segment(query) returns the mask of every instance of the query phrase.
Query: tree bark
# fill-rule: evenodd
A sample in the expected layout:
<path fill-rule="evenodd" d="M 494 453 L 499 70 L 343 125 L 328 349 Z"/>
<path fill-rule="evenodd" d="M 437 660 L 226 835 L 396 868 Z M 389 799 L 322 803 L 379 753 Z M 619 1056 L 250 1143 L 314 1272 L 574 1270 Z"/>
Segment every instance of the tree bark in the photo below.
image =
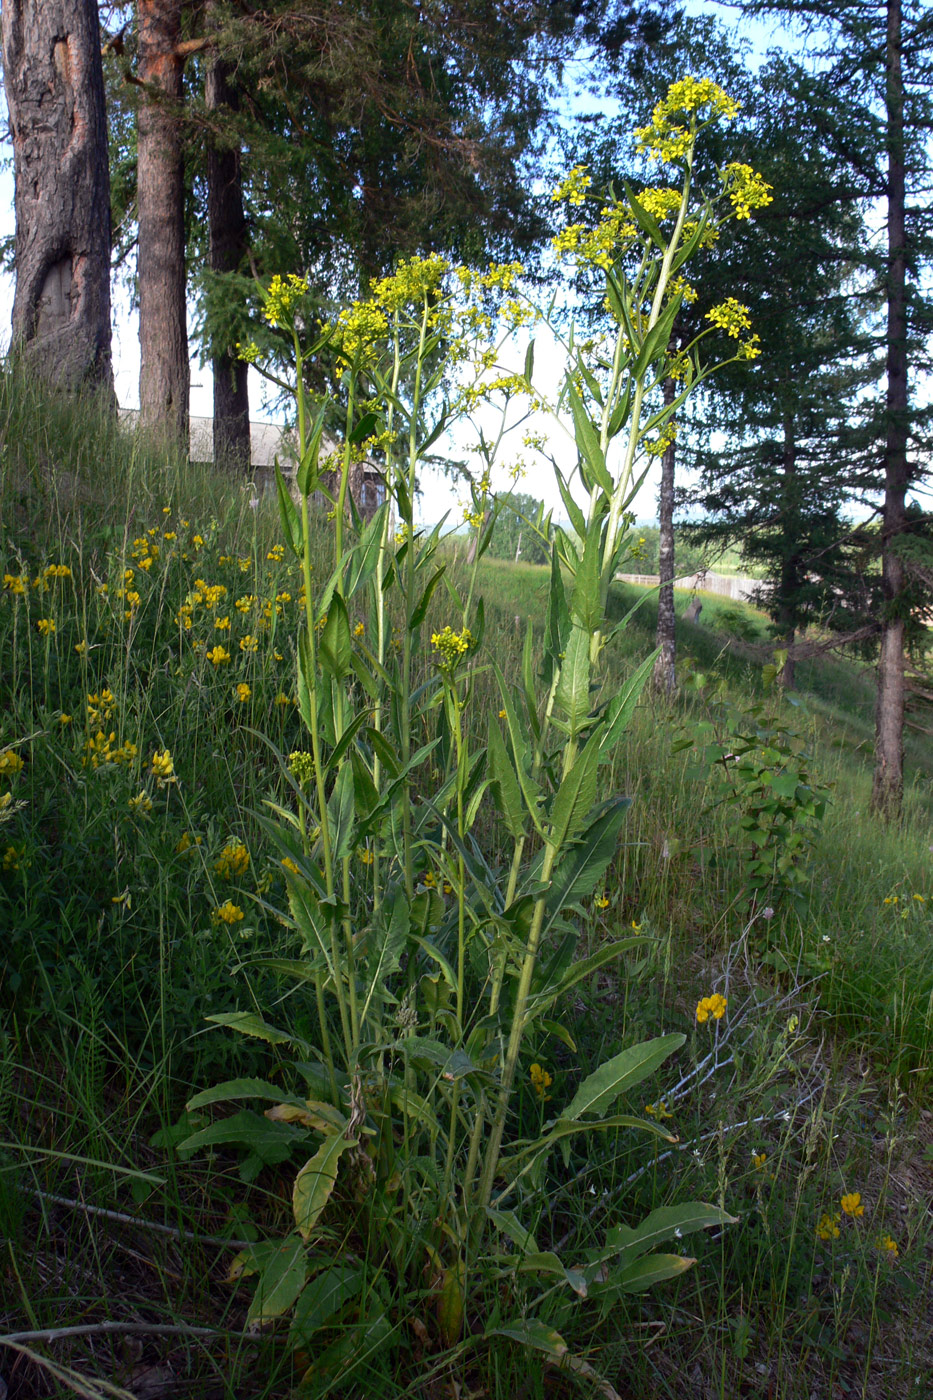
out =
<path fill-rule="evenodd" d="M 660 580 L 656 642 L 660 650 L 653 669 L 652 686 L 658 694 L 672 695 L 676 687 L 676 658 L 674 597 L 675 557 L 673 523 L 676 448 L 673 438 L 663 452 L 659 501 L 659 572 Z M 668 377 L 664 382 L 663 391 L 664 403 L 668 408 L 674 402 L 676 391 L 674 380 Z"/>
<path fill-rule="evenodd" d="M 5 0 L 1 11 L 3 67 L 14 155 L 16 239 L 16 281 L 12 323 L 13 344 L 46 380 L 70 390 L 100 388 L 112 399 L 110 264 L 110 195 L 106 115 L 96 0 Z"/>
<path fill-rule="evenodd" d="M 182 0 L 138 0 L 139 52 L 139 78 L 145 89 L 138 118 L 138 274 L 141 364 L 140 371 L 141 425 L 188 451 L 190 374 L 187 337 L 183 157 L 178 111 L 182 100 L 183 55 L 180 51 Z"/>
<path fill-rule="evenodd" d="M 209 146 L 207 156 L 207 193 L 209 236 L 209 266 L 212 272 L 221 274 L 236 271 L 241 267 L 247 251 L 247 228 L 243 203 L 240 148 L 232 135 L 228 143 L 215 135 Z M 246 474 L 251 468 L 248 385 L 248 365 L 231 353 L 233 347 L 225 346 L 212 355 L 213 395 L 213 453 L 215 466 Z M 231 83 L 229 65 L 215 59 L 208 64 L 205 79 L 205 104 L 208 112 L 235 112 L 239 105 L 236 87 Z"/>
<path fill-rule="evenodd" d="M 886 79 L 886 143 L 888 164 L 887 355 L 885 490 L 882 530 L 882 589 L 885 602 L 878 671 L 875 760 L 871 808 L 890 820 L 900 814 L 903 791 L 904 670 L 905 624 L 900 605 L 905 569 L 896 548 L 906 523 L 906 498 L 909 479 L 907 456 L 908 390 L 907 367 L 904 100 L 901 54 L 901 0 L 887 0 Z"/>

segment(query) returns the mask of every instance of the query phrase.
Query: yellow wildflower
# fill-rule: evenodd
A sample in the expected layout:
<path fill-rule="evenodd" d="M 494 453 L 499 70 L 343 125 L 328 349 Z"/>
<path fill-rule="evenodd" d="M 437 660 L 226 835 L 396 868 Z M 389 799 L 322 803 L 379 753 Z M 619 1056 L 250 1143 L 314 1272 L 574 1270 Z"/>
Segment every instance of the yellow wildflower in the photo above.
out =
<path fill-rule="evenodd" d="M 231 658 L 230 654 L 222 645 L 217 645 L 206 653 L 208 660 L 216 667 L 230 663 Z"/>
<path fill-rule="evenodd" d="M 721 994 L 715 993 L 698 1001 L 696 1012 L 696 1019 L 698 1023 L 703 1024 L 711 1017 L 716 1020 L 721 1020 L 725 1013 L 728 1002 Z"/>
<path fill-rule="evenodd" d="M 252 693 L 249 685 L 242 682 L 236 686 L 236 694 L 239 701 L 243 704 L 250 699 Z"/>
<path fill-rule="evenodd" d="M 41 618 L 37 620 L 36 625 L 40 633 L 46 637 L 56 632 L 56 624 L 54 619 L 46 618 Z"/>
<path fill-rule="evenodd" d="M 160 786 L 177 781 L 174 774 L 173 760 L 170 751 L 167 749 L 163 751 L 155 751 L 152 756 L 151 763 L 151 773 L 157 780 Z"/>
<path fill-rule="evenodd" d="M 215 908 L 212 913 L 212 921 L 216 924 L 225 924 L 229 926 L 242 921 L 245 916 L 243 910 L 228 899 L 221 905 Z"/>
<path fill-rule="evenodd" d="M 229 879 L 245 874 L 249 867 L 250 861 L 249 853 L 245 845 L 239 841 L 232 841 L 227 843 L 214 863 L 214 869 L 222 878 Z"/>
<path fill-rule="evenodd" d="M 0 774 L 8 775 L 20 773 L 24 767 L 23 759 L 14 750 L 8 749 L 0 753 Z"/>
<path fill-rule="evenodd" d="M 859 1192 L 845 1194 L 841 1197 L 840 1204 L 843 1213 L 854 1218 L 858 1218 L 864 1215 L 865 1209 L 861 1202 L 861 1197 Z"/>
<path fill-rule="evenodd" d="M 553 1083 L 552 1076 L 537 1063 L 533 1063 L 530 1067 L 529 1075 L 532 1088 L 539 1099 L 546 1101 L 550 1096 L 545 1092 Z"/>

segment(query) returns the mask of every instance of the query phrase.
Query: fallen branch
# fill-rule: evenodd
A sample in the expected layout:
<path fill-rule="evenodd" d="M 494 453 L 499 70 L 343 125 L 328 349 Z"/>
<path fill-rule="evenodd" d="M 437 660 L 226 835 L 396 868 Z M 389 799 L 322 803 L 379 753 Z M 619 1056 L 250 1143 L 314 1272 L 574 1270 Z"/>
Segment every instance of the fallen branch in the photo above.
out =
<path fill-rule="evenodd" d="M 213 1244 L 220 1247 L 241 1249 L 248 1248 L 253 1242 L 185 1231 L 175 1227 L 147 1220 L 137 1216 L 93 1205 L 36 1189 L 23 1188 L 30 1194 L 41 1200 L 73 1209 L 120 1223 L 138 1226 L 148 1230 L 164 1234 L 184 1242 Z"/>

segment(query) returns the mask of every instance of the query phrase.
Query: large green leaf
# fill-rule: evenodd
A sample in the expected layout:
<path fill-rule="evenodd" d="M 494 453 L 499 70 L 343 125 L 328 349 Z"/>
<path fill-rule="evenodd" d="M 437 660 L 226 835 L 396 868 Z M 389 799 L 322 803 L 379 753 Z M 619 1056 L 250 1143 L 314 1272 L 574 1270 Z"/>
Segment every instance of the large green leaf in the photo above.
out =
<path fill-rule="evenodd" d="M 626 1264 L 646 1253 L 660 1243 L 673 1238 L 680 1238 L 701 1229 L 737 1223 L 737 1219 L 716 1206 L 702 1202 L 692 1202 L 682 1205 L 660 1207 L 654 1210 L 636 1227 L 621 1225 L 614 1227 L 606 1234 L 606 1251 L 618 1252 L 621 1264 Z"/>
<path fill-rule="evenodd" d="M 317 488 L 319 475 L 318 464 L 321 443 L 328 406 L 326 402 L 316 417 L 304 452 L 298 465 L 296 475 L 296 483 L 302 495 L 310 495 Z"/>
<path fill-rule="evenodd" d="M 307 1282 L 309 1270 L 302 1241 L 297 1236 L 288 1236 L 264 1263 L 247 1316 L 247 1324 L 253 1324 L 268 1321 L 278 1317 L 290 1310 Z"/>
<path fill-rule="evenodd" d="M 626 1293 L 644 1292 L 660 1283 L 680 1276 L 696 1263 L 694 1258 L 663 1254 L 658 1254 L 638 1261 L 628 1266 L 617 1275 L 613 1275 L 609 1285 Z"/>
<path fill-rule="evenodd" d="M 282 474 L 277 457 L 274 464 L 275 479 L 280 518 L 287 545 L 295 557 L 301 557 L 303 550 L 303 534 L 301 517 Z"/>
<path fill-rule="evenodd" d="M 650 1075 L 673 1053 L 685 1043 L 686 1037 L 681 1033 L 671 1033 L 628 1048 L 604 1063 L 581 1083 L 563 1116 L 568 1119 L 577 1119 L 584 1115 L 600 1116 L 618 1096 L 635 1086 Z"/>
<path fill-rule="evenodd" d="M 334 593 L 329 603 L 326 621 L 320 637 L 318 653 L 322 668 L 339 680 L 345 677 L 350 668 L 352 649 L 352 645 L 348 614 L 345 602 L 340 593 Z"/>
<path fill-rule="evenodd" d="M 564 1357 L 568 1350 L 567 1344 L 559 1333 L 545 1323 L 534 1319 L 520 1319 L 512 1323 L 489 1329 L 486 1333 L 486 1337 L 501 1336 L 509 1339 L 525 1347 L 540 1351 L 556 1359 Z"/>
<path fill-rule="evenodd" d="M 409 928 L 409 909 L 404 890 L 397 887 L 393 892 L 391 898 L 383 903 L 373 917 L 373 933 L 369 944 L 365 970 L 368 985 L 359 1020 L 364 1023 L 371 1004 L 375 999 L 377 1007 L 384 995 L 387 981 L 399 968 Z"/>
<path fill-rule="evenodd" d="M 317 1151 L 305 1164 L 296 1177 L 293 1189 L 293 1209 L 296 1226 L 303 1239 L 309 1240 L 335 1186 L 340 1157 L 350 1148 L 356 1145 L 355 1139 L 349 1139 L 341 1132 L 326 1138 Z"/>
<path fill-rule="evenodd" d="M 597 735 L 586 745 L 563 780 L 554 798 L 551 815 L 550 844 L 558 850 L 567 842 L 576 838 L 582 828 L 595 800 L 599 751 Z"/>
<path fill-rule="evenodd" d="M 599 435 L 573 382 L 568 381 L 568 396 L 573 418 L 576 444 L 581 456 L 599 487 L 608 495 L 612 495 L 613 483 L 606 466 L 605 457 L 599 441 Z"/>
<path fill-rule="evenodd" d="M 555 693 L 555 708 L 565 719 L 567 732 L 572 739 L 578 735 L 589 717 L 590 681 L 591 670 L 590 649 L 590 633 L 574 623 L 569 636 Z"/>
<path fill-rule="evenodd" d="M 611 699 L 606 708 L 603 725 L 599 732 L 600 747 L 605 761 L 611 758 L 613 749 L 627 728 L 643 690 L 650 676 L 660 648 L 656 648 L 639 666 L 618 692 Z"/>
<path fill-rule="evenodd" d="M 490 713 L 488 725 L 488 736 L 487 753 L 496 804 L 504 820 L 510 835 L 517 841 L 525 832 L 525 810 L 522 800 L 521 788 L 508 756 L 496 717 Z"/>
<path fill-rule="evenodd" d="M 280 1030 L 272 1026 L 256 1013 L 248 1012 L 215 1013 L 205 1018 L 210 1023 L 226 1027 L 245 1035 L 261 1039 L 273 1045 L 285 1044 L 298 1049 L 305 1055 L 310 1053 L 308 1044 L 300 1037 Z"/>
<path fill-rule="evenodd" d="M 630 802 L 628 798 L 618 797 L 611 800 L 589 825 L 573 844 L 566 848 L 557 861 L 547 895 L 546 924 L 556 919 L 567 905 L 592 894 L 602 880 L 617 848 L 619 830 Z"/>
<path fill-rule="evenodd" d="M 600 556 L 601 523 L 597 518 L 588 526 L 582 555 L 575 577 L 570 606 L 571 615 L 574 622 L 590 635 L 602 621 L 603 609 L 599 585 L 601 561 Z"/>
<path fill-rule="evenodd" d="M 364 1280 L 364 1269 L 357 1265 L 336 1264 L 326 1269 L 307 1284 L 297 1301 L 292 1320 L 290 1334 L 292 1339 L 306 1349 L 315 1344 L 316 1334 L 336 1316 L 361 1290 Z"/>
<path fill-rule="evenodd" d="M 190 1111 L 217 1103 L 246 1098 L 261 1098 L 275 1103 L 286 1102 L 301 1106 L 304 1102 L 301 1098 L 290 1096 L 279 1087 L 258 1078 L 240 1078 L 223 1082 L 196 1094 L 185 1106 Z"/>
<path fill-rule="evenodd" d="M 236 1145 L 245 1147 L 268 1166 L 288 1161 L 297 1140 L 305 1135 L 286 1124 L 274 1122 L 250 1110 L 243 1110 L 199 1130 L 178 1144 L 178 1150 L 186 1153 L 197 1151 L 207 1146 Z"/>

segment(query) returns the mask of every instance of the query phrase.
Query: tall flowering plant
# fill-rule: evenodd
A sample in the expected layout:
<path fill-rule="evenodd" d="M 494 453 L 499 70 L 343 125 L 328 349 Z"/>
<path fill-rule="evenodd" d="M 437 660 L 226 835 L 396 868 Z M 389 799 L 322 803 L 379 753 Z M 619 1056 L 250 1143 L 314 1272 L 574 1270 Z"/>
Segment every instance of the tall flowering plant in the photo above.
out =
<path fill-rule="evenodd" d="M 309 341 L 302 279 L 275 279 L 265 293 L 265 322 L 283 338 L 293 365 L 298 427 L 297 500 L 277 477 L 284 536 L 304 567 L 304 620 L 297 646 L 298 698 L 308 746 L 283 760 L 291 797 L 265 819 L 287 874 L 289 922 L 300 956 L 271 961 L 310 995 L 315 1029 L 303 1038 L 249 1014 L 213 1018 L 293 1052 L 301 1089 L 287 1096 L 275 1085 L 236 1080 L 196 1096 L 192 1108 L 239 1097 L 273 1101 L 264 1114 L 238 1113 L 237 1134 L 261 1156 L 275 1127 L 277 1153 L 305 1155 L 294 1179 L 292 1232 L 242 1253 L 233 1270 L 259 1276 L 250 1316 L 258 1324 L 289 1314 L 294 1341 L 308 1354 L 306 1382 L 325 1387 L 376 1356 L 396 1379 L 414 1320 L 433 1349 L 501 1334 L 561 1360 L 568 1351 L 558 1325 L 571 1305 L 647 1288 L 690 1267 L 684 1255 L 654 1253 L 656 1244 L 729 1219 L 705 1203 L 660 1209 L 636 1226 L 618 1225 L 571 1266 L 538 1245 L 531 1227 L 553 1152 L 567 1154 L 573 1141 L 622 1131 L 669 1137 L 664 1125 L 625 1112 L 624 1097 L 685 1042 L 677 1033 L 623 1049 L 563 1095 L 538 1063 L 522 1068 L 525 1045 L 544 1031 L 571 1039 L 557 1018 L 575 985 L 616 960 L 637 940 L 623 938 L 575 960 L 582 903 L 600 889 L 617 847 L 627 799 L 600 789 L 600 774 L 624 734 L 654 659 L 648 656 L 620 692 L 603 694 L 601 657 L 622 625 L 609 621 L 609 587 L 630 548 L 629 511 L 646 453 L 663 450 L 686 398 L 715 366 L 703 357 L 708 337 L 730 346 L 727 358 L 752 359 L 758 351 L 745 309 L 732 299 L 707 311 L 706 328 L 686 349 L 668 349 L 681 302 L 699 295 L 683 274 L 694 251 L 715 241 L 722 223 L 768 203 L 768 188 L 748 166 L 726 166 L 714 198 L 698 198 L 691 187 L 694 147 L 705 125 L 734 117 L 737 108 L 716 84 L 687 78 L 674 85 L 635 140 L 647 157 L 674 172 L 675 184 L 594 197 L 587 171 L 575 167 L 554 193 L 571 211 L 556 251 L 600 280 L 605 325 L 587 344 L 567 340 L 567 373 L 550 408 L 535 387 L 533 343 L 521 375 L 502 369 L 493 331 L 507 337 L 540 317 L 523 295 L 517 265 L 457 270 L 436 255 L 403 263 Z M 572 528 L 537 524 L 552 559 L 542 647 L 528 630 L 521 680 L 513 683 L 487 652 L 477 566 L 497 524 L 491 474 L 517 403 L 520 415 L 548 410 L 575 442 L 580 490 L 552 463 Z M 418 530 L 413 513 L 419 468 L 440 436 L 482 402 L 499 405 L 500 430 L 477 426 L 482 469 L 464 513 L 476 535 L 471 572 L 455 582 L 441 551 L 441 528 Z M 325 355 L 335 364 L 347 421 L 337 469 L 321 457 L 326 404 L 313 411 L 305 386 L 308 362 Z M 367 523 L 356 514 L 350 484 L 357 457 L 378 454 L 388 499 Z M 311 556 L 311 496 L 327 487 L 332 497 L 333 555 L 326 571 Z M 491 667 L 502 707 L 479 723 L 476 680 Z M 528 1079 L 537 1111 L 532 1131 L 518 1132 L 520 1089 Z M 547 1323 L 533 1302 L 519 1311 L 518 1297 L 535 1280 L 550 1300 Z M 659 386 L 670 376 L 678 383 L 673 403 L 660 403 Z M 216 1124 L 187 1140 L 189 1149 L 216 1138 Z M 501 841 L 492 849 L 482 836 L 494 821 Z M 442 599 L 447 622 L 430 623 Z M 262 365 L 257 346 L 242 353 Z"/>

